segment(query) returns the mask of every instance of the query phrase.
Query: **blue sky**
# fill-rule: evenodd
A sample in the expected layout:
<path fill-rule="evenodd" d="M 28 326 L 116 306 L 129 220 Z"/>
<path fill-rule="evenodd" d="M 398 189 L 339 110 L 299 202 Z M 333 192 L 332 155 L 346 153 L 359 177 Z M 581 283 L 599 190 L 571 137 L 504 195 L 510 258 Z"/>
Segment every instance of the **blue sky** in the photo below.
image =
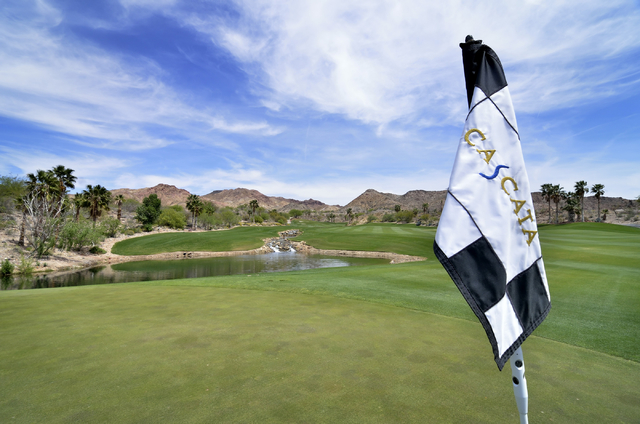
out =
<path fill-rule="evenodd" d="M 387 1 L 303 0 L 291 1 L 65 0 L 4 0 L 0 15 L 0 175 L 20 175 L 62 164 L 75 170 L 80 190 L 88 184 L 100 184 L 110 189 L 147 187 L 164 182 L 203 195 L 215 190 L 244 187 L 272 195 L 344 205 L 368 188 L 400 194 L 413 189 L 446 190 L 467 107 L 459 43 L 470 33 L 493 48 L 501 58 L 514 102 L 531 187 L 551 182 L 571 189 L 577 180 L 605 184 L 606 195 L 636 198 L 640 193 L 640 6 L 637 1 Z"/>

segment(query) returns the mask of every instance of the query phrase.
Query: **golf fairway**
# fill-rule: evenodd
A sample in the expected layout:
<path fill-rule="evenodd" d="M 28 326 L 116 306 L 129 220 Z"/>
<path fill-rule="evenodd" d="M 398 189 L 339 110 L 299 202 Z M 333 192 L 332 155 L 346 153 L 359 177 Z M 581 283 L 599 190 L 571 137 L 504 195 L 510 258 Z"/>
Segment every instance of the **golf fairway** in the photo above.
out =
<path fill-rule="evenodd" d="M 475 423 L 518 422 L 508 370 L 497 372 L 482 326 L 469 321 L 385 305 L 328 296 L 224 288 L 118 285 L 16 292 L 2 298 L 3 323 L 2 340 L 11 340 L 10 346 L 3 343 L 0 398 L 0 422 L 58 423 L 75 422 L 263 422 L 428 422 Z M 524 345 L 529 387 L 531 422 L 637 422 L 640 364 L 533 336 Z M 21 319 L 6 320 L 6 312 Z"/>
<path fill-rule="evenodd" d="M 498 372 L 485 332 L 441 266 L 431 258 L 425 262 L 166 281 L 0 292 L 0 423 L 212 423 L 507 423 L 518 422 L 509 366 Z M 640 301 L 640 230 L 608 225 L 580 224 L 559 227 L 543 226 L 540 231 L 553 305 L 549 317 L 523 345 L 529 391 L 529 422 L 592 423 L 637 423 L 640 418 Z M 405 249 L 423 251 L 434 231 L 381 225 L 356 229 L 327 225 L 330 242 L 338 244 L 341 236 L 354 249 L 366 250 L 368 242 L 382 247 L 390 240 Z M 323 245 L 323 228 L 316 225 L 304 233 Z"/>

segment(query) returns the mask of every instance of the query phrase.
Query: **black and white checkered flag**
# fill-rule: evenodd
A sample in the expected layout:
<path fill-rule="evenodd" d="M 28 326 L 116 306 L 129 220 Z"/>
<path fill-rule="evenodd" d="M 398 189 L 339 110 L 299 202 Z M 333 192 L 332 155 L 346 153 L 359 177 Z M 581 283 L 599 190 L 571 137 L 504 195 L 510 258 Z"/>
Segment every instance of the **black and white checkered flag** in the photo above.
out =
<path fill-rule="evenodd" d="M 435 253 L 482 324 L 492 345 L 495 360 L 500 370 L 515 351 L 545 318 L 550 308 L 550 297 L 541 252 L 529 182 L 523 159 L 513 106 L 501 63 L 493 50 L 472 38 L 461 44 L 469 104 L 469 110 L 450 180 L 447 197 L 439 224 L 434 245 Z"/>

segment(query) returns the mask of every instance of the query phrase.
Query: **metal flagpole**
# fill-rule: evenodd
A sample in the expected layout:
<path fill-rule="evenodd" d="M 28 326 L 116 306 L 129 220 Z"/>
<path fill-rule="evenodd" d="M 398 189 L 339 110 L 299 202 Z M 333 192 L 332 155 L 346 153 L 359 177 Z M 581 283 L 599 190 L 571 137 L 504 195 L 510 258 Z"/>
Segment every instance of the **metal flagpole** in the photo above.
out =
<path fill-rule="evenodd" d="M 525 375 L 525 369 L 522 350 L 520 346 L 511 357 L 510 360 L 512 371 L 512 380 L 514 392 L 520 417 L 520 424 L 528 424 L 528 393 Z"/>

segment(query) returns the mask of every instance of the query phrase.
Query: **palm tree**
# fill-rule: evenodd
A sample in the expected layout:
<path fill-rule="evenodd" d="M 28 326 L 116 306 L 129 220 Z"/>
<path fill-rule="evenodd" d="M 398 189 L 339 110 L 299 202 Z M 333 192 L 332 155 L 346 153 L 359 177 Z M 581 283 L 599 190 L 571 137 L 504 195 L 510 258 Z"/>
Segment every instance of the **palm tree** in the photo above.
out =
<path fill-rule="evenodd" d="M 119 194 L 115 196 L 115 202 L 118 208 L 117 213 L 117 218 L 120 222 L 121 221 L 121 217 L 122 205 L 125 199 L 123 195 L 121 194 Z"/>
<path fill-rule="evenodd" d="M 594 184 L 591 189 L 591 191 L 595 196 L 597 200 L 598 216 L 597 221 L 599 222 L 601 221 L 600 216 L 600 197 L 605 193 L 603 184 Z"/>
<path fill-rule="evenodd" d="M 428 213 L 429 205 L 429 203 L 423 203 L 422 208 L 424 214 Z"/>
<path fill-rule="evenodd" d="M 568 217 L 569 221 L 574 222 L 574 218 L 576 214 L 580 216 L 581 210 L 578 206 L 579 203 L 577 194 L 573 192 L 568 192 L 563 194 L 563 200 L 565 201 L 565 205 L 562 209 L 568 212 Z"/>
<path fill-rule="evenodd" d="M 254 224 L 255 222 L 255 213 L 256 211 L 259 207 L 258 201 L 254 199 L 255 200 L 250 201 L 249 206 L 251 210 L 252 218 Z"/>
<path fill-rule="evenodd" d="M 59 186 L 59 190 L 62 195 L 66 194 L 67 188 L 71 189 L 75 188 L 75 182 L 77 179 L 73 174 L 74 170 L 67 168 L 62 165 L 59 165 L 51 169 L 52 173 L 58 181 Z"/>
<path fill-rule="evenodd" d="M 89 208 L 89 214 L 93 221 L 93 225 L 95 226 L 97 218 L 101 216 L 103 211 L 108 211 L 111 198 L 111 193 L 106 188 L 99 185 L 93 186 L 88 184 L 86 189 L 82 192 L 83 202 L 82 206 Z"/>
<path fill-rule="evenodd" d="M 346 216 L 348 220 L 348 225 L 350 225 L 351 221 L 353 215 L 352 208 L 348 208 L 346 212 Z"/>
<path fill-rule="evenodd" d="M 589 192 L 589 190 L 587 182 L 583 180 L 576 182 L 574 187 L 575 191 L 575 194 L 579 197 L 581 202 L 582 218 L 582 222 L 586 221 L 585 220 L 584 213 L 584 195 Z"/>
<path fill-rule="evenodd" d="M 551 194 L 553 190 L 553 185 L 549 183 L 548 183 L 541 185 L 541 194 L 544 199 L 548 202 L 549 210 L 549 223 L 551 223 Z"/>
<path fill-rule="evenodd" d="M 193 229 L 197 229 L 197 218 L 202 211 L 204 205 L 199 196 L 191 193 L 187 199 L 186 206 L 188 210 L 192 213 L 192 223 Z"/>
<path fill-rule="evenodd" d="M 85 202 L 84 197 L 82 193 L 79 193 L 74 196 L 73 200 L 73 204 L 75 209 L 75 221 L 78 222 L 80 217 L 81 209 L 83 206 Z"/>
<path fill-rule="evenodd" d="M 556 224 L 559 224 L 558 207 L 559 203 L 562 198 L 566 195 L 562 186 L 561 188 L 560 185 L 553 185 L 552 188 L 551 194 L 550 196 L 556 206 Z"/>

